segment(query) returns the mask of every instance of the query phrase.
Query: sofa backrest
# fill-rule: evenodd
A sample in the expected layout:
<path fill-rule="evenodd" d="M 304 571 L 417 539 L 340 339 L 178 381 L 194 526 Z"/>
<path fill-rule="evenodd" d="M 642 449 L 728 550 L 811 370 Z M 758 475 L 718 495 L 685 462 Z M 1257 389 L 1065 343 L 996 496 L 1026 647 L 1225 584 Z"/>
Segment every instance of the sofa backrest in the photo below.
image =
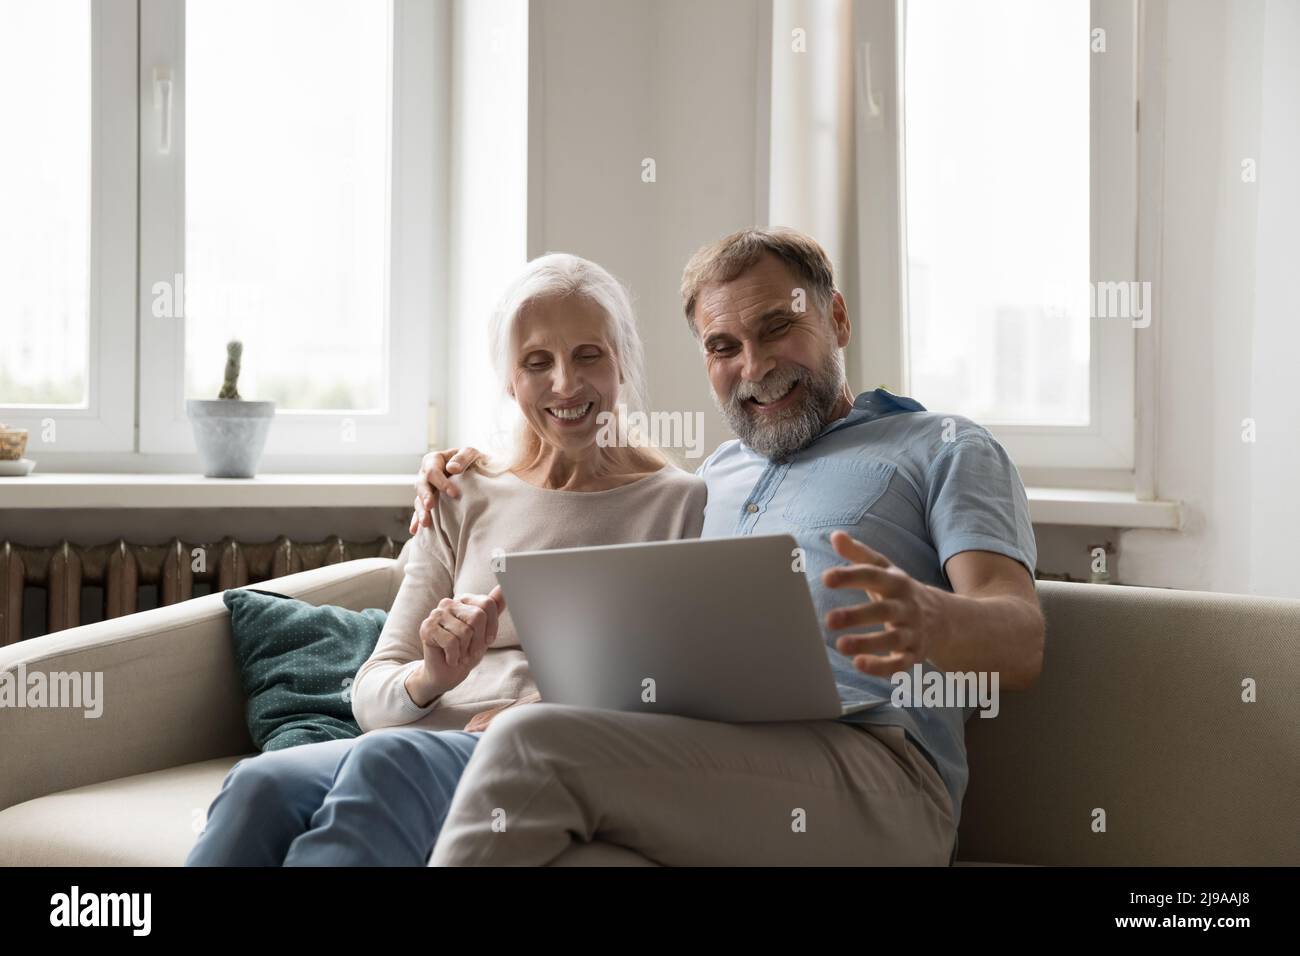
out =
<path fill-rule="evenodd" d="M 1002 693 L 1000 714 L 991 720 L 974 716 L 965 724 L 970 780 L 962 811 L 958 858 L 964 861 L 1066 865 L 1297 865 L 1300 854 L 1300 601 L 1139 587 L 1039 582 L 1038 591 L 1047 622 L 1044 671 L 1030 691 Z M 1256 702 L 1243 702 L 1243 681 L 1254 681 Z M 1104 810 L 1105 832 L 1094 831 L 1097 809 Z"/>

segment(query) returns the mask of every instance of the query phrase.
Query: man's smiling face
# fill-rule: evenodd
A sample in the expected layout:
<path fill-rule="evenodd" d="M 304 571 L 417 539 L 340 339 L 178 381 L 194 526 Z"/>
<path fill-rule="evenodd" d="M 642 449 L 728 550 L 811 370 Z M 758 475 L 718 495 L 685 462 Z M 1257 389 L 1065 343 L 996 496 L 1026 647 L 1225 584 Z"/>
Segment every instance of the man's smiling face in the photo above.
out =
<path fill-rule="evenodd" d="M 847 413 L 852 403 L 845 379 L 840 349 L 849 342 L 850 328 L 842 297 L 836 292 L 829 303 L 818 302 L 806 289 L 801 297 L 797 291 L 806 285 L 786 262 L 771 253 L 733 280 L 703 284 L 696 300 L 694 316 L 715 401 L 730 426 L 747 446 L 773 460 L 782 460 L 809 444 L 826 425 Z M 796 311 L 802 297 L 803 312 Z"/>

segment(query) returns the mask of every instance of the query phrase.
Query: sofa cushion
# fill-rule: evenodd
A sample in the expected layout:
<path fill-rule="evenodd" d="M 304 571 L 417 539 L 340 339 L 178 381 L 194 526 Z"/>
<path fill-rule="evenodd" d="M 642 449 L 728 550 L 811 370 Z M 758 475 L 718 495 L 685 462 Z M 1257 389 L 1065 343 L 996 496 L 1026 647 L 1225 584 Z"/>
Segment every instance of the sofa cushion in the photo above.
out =
<path fill-rule="evenodd" d="M 355 611 L 328 605 L 316 606 L 271 592 L 248 589 L 226 590 L 223 600 L 231 614 L 231 631 L 247 703 L 246 712 L 252 742 L 264 751 L 359 736 L 362 731 L 353 717 L 349 689 L 352 679 L 373 650 L 388 615 L 382 609 Z"/>
<path fill-rule="evenodd" d="M 76 788 L 33 799 L 0 811 L 0 866 L 181 866 L 195 841 L 209 806 L 228 772 L 243 756 L 229 756 Z"/>

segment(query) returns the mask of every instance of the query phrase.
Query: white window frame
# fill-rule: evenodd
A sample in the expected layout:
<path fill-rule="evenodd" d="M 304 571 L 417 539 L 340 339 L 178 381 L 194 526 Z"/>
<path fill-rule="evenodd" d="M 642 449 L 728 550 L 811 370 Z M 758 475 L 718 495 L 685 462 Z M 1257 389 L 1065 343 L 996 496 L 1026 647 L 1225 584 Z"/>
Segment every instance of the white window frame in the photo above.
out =
<path fill-rule="evenodd" d="M 441 272 L 443 198 L 436 187 L 445 180 L 445 158 L 435 94 L 445 66 L 436 5 L 410 0 L 394 0 L 393 19 L 391 146 L 392 165 L 389 188 L 388 322 L 385 344 L 386 411 L 277 412 L 266 445 L 267 462 L 278 456 L 313 456 L 323 464 L 347 457 L 422 453 L 429 445 L 432 408 L 445 404 L 445 370 L 434 366 L 434 341 L 442 337 L 437 294 Z M 145 454 L 194 454 L 196 450 L 184 407 L 184 321 L 152 315 L 153 284 L 184 273 L 185 0 L 141 0 L 139 76 L 140 253 L 138 322 L 140 330 L 139 451 Z M 169 68 L 173 86 L 170 152 L 160 153 L 153 90 L 154 67 Z"/>
<path fill-rule="evenodd" d="M 28 454 L 53 461 L 68 453 L 130 451 L 134 445 L 135 399 L 136 151 L 136 67 L 137 0 L 97 0 L 91 4 L 91 163 L 88 321 L 87 399 L 84 405 L 0 405 L 0 418 L 12 427 L 28 429 Z"/>
<path fill-rule="evenodd" d="M 868 345 L 856 351 L 858 371 L 866 388 L 885 383 L 910 394 L 907 372 L 907 289 L 903 77 L 906 0 L 855 6 L 855 56 L 857 71 L 857 183 L 863 336 Z M 1091 281 L 1138 281 L 1137 100 L 1139 5 L 1127 0 L 1092 0 L 1091 26 L 1106 30 L 1106 53 L 1091 53 Z M 1090 424 L 1086 426 L 1039 426 L 984 423 L 1006 448 L 1030 484 L 1134 486 L 1136 330 L 1128 319 L 1091 319 Z M 864 93 L 869 86 L 882 111 L 869 117 Z M 862 56 L 869 43 L 870 58 Z"/>

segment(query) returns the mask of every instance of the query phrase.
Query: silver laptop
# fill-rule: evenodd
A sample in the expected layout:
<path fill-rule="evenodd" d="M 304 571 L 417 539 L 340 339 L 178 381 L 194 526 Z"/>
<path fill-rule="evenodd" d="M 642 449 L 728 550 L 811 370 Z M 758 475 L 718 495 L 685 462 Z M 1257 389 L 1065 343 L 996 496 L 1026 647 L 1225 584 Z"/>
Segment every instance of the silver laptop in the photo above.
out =
<path fill-rule="evenodd" d="M 822 634 L 803 570 L 795 570 L 795 540 L 789 534 L 715 539 L 697 539 L 506 554 L 497 578 L 543 701 L 573 705 L 731 722 L 786 721 L 835 718 L 843 713 Z"/>

